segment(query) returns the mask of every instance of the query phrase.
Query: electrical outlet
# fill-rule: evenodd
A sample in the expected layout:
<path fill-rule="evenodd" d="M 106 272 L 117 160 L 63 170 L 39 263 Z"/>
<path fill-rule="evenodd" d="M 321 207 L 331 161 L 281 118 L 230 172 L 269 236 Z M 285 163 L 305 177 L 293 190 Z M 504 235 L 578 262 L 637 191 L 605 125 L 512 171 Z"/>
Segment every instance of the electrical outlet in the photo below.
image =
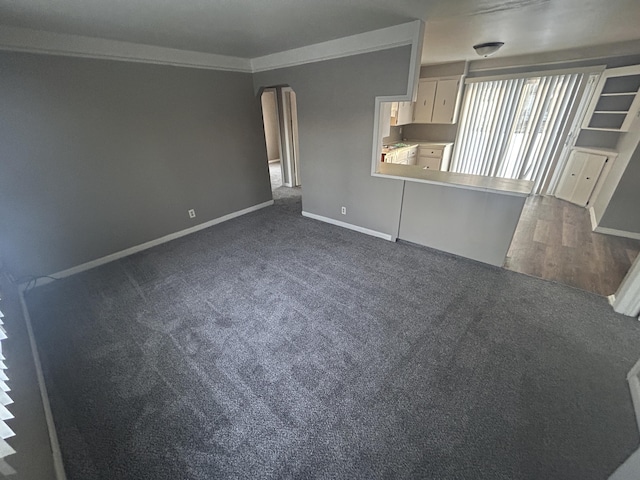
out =
<path fill-rule="evenodd" d="M 346 215 L 347 211 L 345 206 L 342 206 L 341 209 L 341 213 L 342 215 Z"/>
<path fill-rule="evenodd" d="M 195 210 L 193 209 L 189 209 L 188 212 L 189 218 L 193 219 L 194 218 L 196 217 Z"/>

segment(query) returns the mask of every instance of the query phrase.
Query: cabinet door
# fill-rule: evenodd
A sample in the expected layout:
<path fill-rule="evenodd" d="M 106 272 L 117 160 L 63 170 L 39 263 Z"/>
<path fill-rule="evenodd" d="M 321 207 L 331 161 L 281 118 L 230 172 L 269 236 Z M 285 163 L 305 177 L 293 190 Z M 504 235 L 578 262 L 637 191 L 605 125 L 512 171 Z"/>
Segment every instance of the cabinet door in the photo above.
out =
<path fill-rule="evenodd" d="M 434 105 L 434 101 L 436 92 L 437 80 L 419 80 L 417 99 L 414 108 L 414 112 L 413 119 L 415 123 L 431 123 Z"/>
<path fill-rule="evenodd" d="M 571 202 L 580 174 L 582 167 L 588 156 L 586 152 L 572 151 L 560 181 L 556 190 L 555 197 Z"/>
<path fill-rule="evenodd" d="M 581 170 L 579 178 L 573 196 L 572 202 L 584 207 L 589 200 L 604 166 L 607 157 L 601 155 L 589 154 L 585 164 Z"/>
<path fill-rule="evenodd" d="M 418 165 L 422 166 L 426 169 L 431 170 L 440 170 L 441 160 L 440 158 L 434 157 L 419 157 L 418 161 Z"/>
<path fill-rule="evenodd" d="M 417 160 L 418 147 L 413 147 L 408 150 L 407 164 L 410 165 L 415 165 Z"/>
<path fill-rule="evenodd" d="M 607 157 L 603 155 L 592 154 L 585 152 L 577 151 L 573 151 L 566 166 L 558 186 L 556 193 L 556 197 L 584 207 L 587 204 L 606 161 Z"/>
<path fill-rule="evenodd" d="M 439 80 L 437 83 L 437 88 L 435 94 L 435 98 L 432 117 L 432 123 L 450 124 L 454 123 L 454 118 L 456 102 L 458 94 L 459 81 L 455 79 L 449 80 Z"/>
<path fill-rule="evenodd" d="M 397 117 L 397 125 L 404 125 L 412 123 L 413 119 L 413 106 L 412 102 L 399 102 Z"/>

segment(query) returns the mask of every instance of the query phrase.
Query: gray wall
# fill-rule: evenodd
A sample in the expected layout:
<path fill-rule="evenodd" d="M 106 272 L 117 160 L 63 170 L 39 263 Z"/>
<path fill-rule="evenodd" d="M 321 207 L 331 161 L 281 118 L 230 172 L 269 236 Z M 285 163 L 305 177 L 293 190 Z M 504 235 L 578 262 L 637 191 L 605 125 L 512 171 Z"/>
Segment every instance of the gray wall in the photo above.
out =
<path fill-rule="evenodd" d="M 254 94 L 251 74 L 182 68 L 147 64 L 29 54 L 0 52 L 0 157 L 2 164 L 0 179 L 0 255 L 15 275 L 39 275 L 59 271 L 163 236 L 271 199 L 265 144 L 258 97 Z M 186 212 L 191 208 L 196 209 L 197 219 L 190 220 Z"/>
<path fill-rule="evenodd" d="M 375 96 L 406 94 L 410 55 L 410 46 L 258 73 L 253 76 L 256 93 L 262 87 L 289 84 L 297 94 L 301 177 L 303 193 L 303 210 L 309 212 L 395 236 L 397 232 L 402 190 L 402 181 L 372 177 L 371 170 Z M 340 215 L 340 206 L 347 206 L 347 215 Z"/>
<path fill-rule="evenodd" d="M 599 226 L 629 232 L 640 233 L 640 145 L 635 150 L 622 176 L 600 221 Z"/>
<path fill-rule="evenodd" d="M 432 185 L 408 181 L 405 186 L 399 235 L 401 239 L 501 267 L 504 262 L 523 208 L 526 197 L 516 196 L 444 186 Z"/>

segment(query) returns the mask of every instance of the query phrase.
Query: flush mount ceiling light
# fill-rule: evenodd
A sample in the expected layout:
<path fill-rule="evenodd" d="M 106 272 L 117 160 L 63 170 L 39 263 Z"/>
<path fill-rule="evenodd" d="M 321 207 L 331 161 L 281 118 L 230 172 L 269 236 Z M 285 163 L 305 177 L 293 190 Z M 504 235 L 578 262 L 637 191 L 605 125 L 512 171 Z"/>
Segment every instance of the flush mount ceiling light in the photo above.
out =
<path fill-rule="evenodd" d="M 504 44 L 504 42 L 489 42 L 485 43 L 479 44 L 473 46 L 477 54 L 483 57 L 487 57 L 492 55 L 496 53 Z"/>

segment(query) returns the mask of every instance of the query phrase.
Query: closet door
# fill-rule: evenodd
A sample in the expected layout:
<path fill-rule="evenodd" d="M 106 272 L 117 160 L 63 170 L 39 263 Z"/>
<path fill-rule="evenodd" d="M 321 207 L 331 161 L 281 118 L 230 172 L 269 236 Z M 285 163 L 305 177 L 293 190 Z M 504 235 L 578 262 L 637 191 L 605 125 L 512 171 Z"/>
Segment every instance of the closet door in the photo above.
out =
<path fill-rule="evenodd" d="M 556 193 L 556 197 L 584 207 L 589 200 L 604 166 L 607 157 L 603 155 L 599 155 L 580 151 L 573 151 L 571 155 L 557 189 Z"/>

